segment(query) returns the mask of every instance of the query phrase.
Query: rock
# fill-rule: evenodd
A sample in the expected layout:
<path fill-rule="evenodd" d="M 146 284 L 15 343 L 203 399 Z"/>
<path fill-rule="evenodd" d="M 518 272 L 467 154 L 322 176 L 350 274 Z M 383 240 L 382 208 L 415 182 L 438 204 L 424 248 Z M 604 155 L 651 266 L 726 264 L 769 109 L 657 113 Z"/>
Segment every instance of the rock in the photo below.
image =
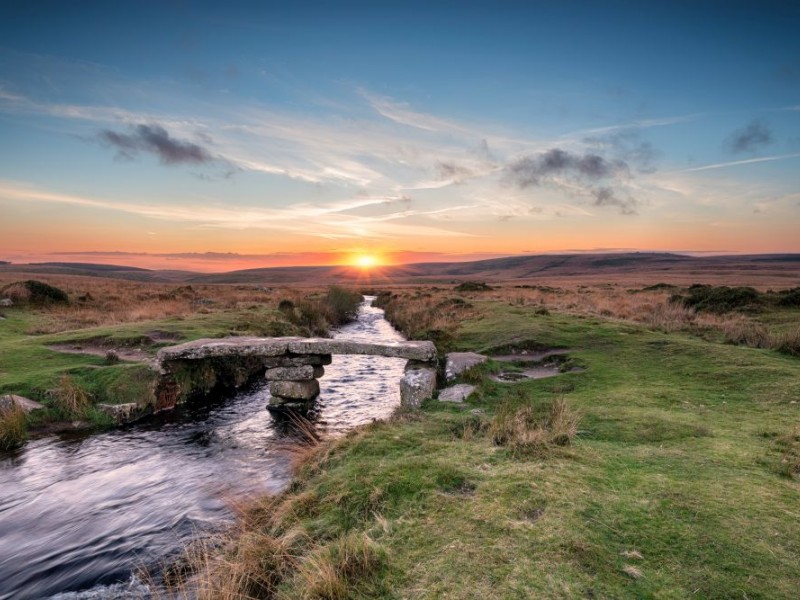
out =
<path fill-rule="evenodd" d="M 267 369 L 265 373 L 265 377 L 268 381 L 281 380 L 299 381 L 316 379 L 320 377 L 324 374 L 324 369 L 322 366 L 302 365 L 303 366 L 283 367 L 279 367 Z"/>
<path fill-rule="evenodd" d="M 11 298 L 3 298 L 1 299 L 0 300 L 0 307 L 11 307 L 15 304 Z"/>
<path fill-rule="evenodd" d="M 318 396 L 320 391 L 319 382 L 315 379 L 303 381 L 274 381 L 270 382 L 269 389 L 270 393 L 273 397 L 277 396 L 283 399 L 308 401 L 312 400 Z"/>
<path fill-rule="evenodd" d="M 18 395 L 9 394 L 7 395 L 0 396 L 0 410 L 7 410 L 15 407 L 19 408 L 26 413 L 45 408 L 45 406 L 40 403 Z"/>
<path fill-rule="evenodd" d="M 432 397 L 436 387 L 436 371 L 431 368 L 416 368 L 407 371 L 400 381 L 401 405 L 408 408 L 415 408 L 419 407 L 423 400 Z"/>
<path fill-rule="evenodd" d="M 96 408 L 102 412 L 110 416 L 116 424 L 121 424 L 133 421 L 136 418 L 138 410 L 138 405 L 135 403 L 124 403 L 115 405 L 107 404 L 97 404 Z"/>
<path fill-rule="evenodd" d="M 157 356 L 159 362 L 178 360 L 194 360 L 208 358 L 231 356 L 257 356 L 274 357 L 287 354 L 289 342 L 302 338 L 286 338 L 230 337 L 218 339 L 201 339 L 161 349 Z"/>
<path fill-rule="evenodd" d="M 475 390 L 475 386 L 464 384 L 453 385 L 440 391 L 438 398 L 440 401 L 460 403 L 464 402 Z"/>
<path fill-rule="evenodd" d="M 445 376 L 447 381 L 451 381 L 459 375 L 477 365 L 484 363 L 489 357 L 471 352 L 453 352 L 446 355 Z"/>

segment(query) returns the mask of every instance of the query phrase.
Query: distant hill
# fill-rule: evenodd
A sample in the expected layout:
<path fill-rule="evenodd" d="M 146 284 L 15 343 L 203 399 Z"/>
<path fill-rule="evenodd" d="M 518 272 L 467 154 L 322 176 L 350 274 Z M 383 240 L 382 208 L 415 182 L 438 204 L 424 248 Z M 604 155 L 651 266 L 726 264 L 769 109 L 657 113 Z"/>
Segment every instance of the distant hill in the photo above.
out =
<path fill-rule="evenodd" d="M 668 280 L 669 276 L 694 277 L 699 281 L 709 274 L 740 272 L 766 272 L 779 279 L 786 278 L 787 284 L 798 285 L 800 274 L 800 254 L 693 256 L 672 253 L 633 252 L 612 254 L 595 254 L 583 253 L 548 255 L 525 255 L 466 262 L 438 262 L 376 267 L 368 271 L 346 266 L 311 266 L 258 268 L 211 274 L 177 270 L 152 270 L 121 265 L 58 262 L 25 264 L 0 264 L 0 273 L 10 272 L 89 276 L 168 283 L 223 284 L 324 284 L 337 282 L 367 284 L 400 283 L 450 283 L 470 279 L 491 282 L 515 280 L 566 279 L 573 277 L 590 277 L 600 281 L 621 274 L 632 275 L 641 274 L 653 279 L 661 275 Z"/>

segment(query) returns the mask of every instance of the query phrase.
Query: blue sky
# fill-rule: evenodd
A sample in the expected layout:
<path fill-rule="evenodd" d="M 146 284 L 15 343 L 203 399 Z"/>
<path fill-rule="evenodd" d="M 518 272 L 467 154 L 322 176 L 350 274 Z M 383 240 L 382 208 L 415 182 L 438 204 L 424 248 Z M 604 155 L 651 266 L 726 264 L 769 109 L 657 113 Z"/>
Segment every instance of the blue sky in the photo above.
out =
<path fill-rule="evenodd" d="M 0 252 L 12 260 L 51 259 L 186 265 L 217 270 L 228 266 L 336 261 L 353 253 L 374 252 L 393 260 L 605 248 L 754 252 L 800 251 L 800 2 L 679 2 L 379 3 L 194 3 L 10 2 L 0 5 Z"/>

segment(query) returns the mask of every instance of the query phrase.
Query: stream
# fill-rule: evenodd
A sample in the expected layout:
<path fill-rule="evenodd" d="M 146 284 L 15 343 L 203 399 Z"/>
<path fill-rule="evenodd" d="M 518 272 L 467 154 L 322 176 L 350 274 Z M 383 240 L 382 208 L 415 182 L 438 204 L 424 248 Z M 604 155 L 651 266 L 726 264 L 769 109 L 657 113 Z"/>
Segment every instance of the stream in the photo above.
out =
<path fill-rule="evenodd" d="M 178 554 L 194 538 L 230 525 L 233 516 L 227 499 L 249 494 L 280 491 L 291 478 L 288 446 L 297 442 L 296 434 L 265 410 L 270 395 L 264 385 L 225 399 L 184 407 L 120 429 L 99 434 L 51 437 L 33 441 L 14 454 L 0 454 L 0 600 L 52 599 L 59 600 L 130 598 L 145 596 L 147 588 L 132 575 L 138 568 L 155 568 L 167 558 Z M 312 420 L 321 436 L 338 435 L 352 427 L 387 417 L 399 403 L 399 383 L 406 360 L 371 356 L 335 356 L 320 381 L 321 391 Z M 404 339 L 383 317 L 383 311 L 371 306 L 372 298 L 367 296 L 359 311 L 358 319 L 336 331 L 333 337 L 374 342 L 396 341 Z"/>

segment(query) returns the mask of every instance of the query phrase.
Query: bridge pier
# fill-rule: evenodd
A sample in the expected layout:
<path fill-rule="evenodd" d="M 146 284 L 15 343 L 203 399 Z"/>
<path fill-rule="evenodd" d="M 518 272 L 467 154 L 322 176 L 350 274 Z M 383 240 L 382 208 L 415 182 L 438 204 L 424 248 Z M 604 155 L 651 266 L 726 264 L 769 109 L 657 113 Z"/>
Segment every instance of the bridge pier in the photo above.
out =
<path fill-rule="evenodd" d="M 324 375 L 324 365 L 330 365 L 333 357 L 329 354 L 308 354 L 288 357 L 281 357 L 274 359 L 282 365 L 265 370 L 265 379 L 269 382 L 270 400 L 269 407 L 282 408 L 305 406 L 319 395 L 320 389 L 318 378 Z"/>

